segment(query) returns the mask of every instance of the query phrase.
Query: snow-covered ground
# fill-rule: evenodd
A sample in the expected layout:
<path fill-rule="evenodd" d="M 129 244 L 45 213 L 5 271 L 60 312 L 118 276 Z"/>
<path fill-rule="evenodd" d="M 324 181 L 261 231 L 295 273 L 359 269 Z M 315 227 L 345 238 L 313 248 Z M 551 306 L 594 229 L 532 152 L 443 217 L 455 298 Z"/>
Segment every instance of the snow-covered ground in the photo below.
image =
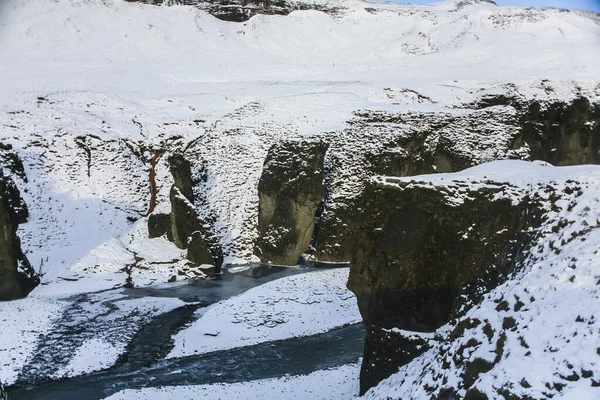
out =
<path fill-rule="evenodd" d="M 132 299 L 117 290 L 69 297 L 65 296 L 59 299 L 45 296 L 31 296 L 22 300 L 0 303 L 0 379 L 6 386 L 20 379 L 27 380 L 33 378 L 61 378 L 79 375 L 112 366 L 142 324 L 148 322 L 151 318 L 180 307 L 184 304 L 181 300 L 170 298 L 150 298 Z"/>
<path fill-rule="evenodd" d="M 343 268 L 302 274 L 276 280 L 252 289 L 240 295 L 198 311 L 199 319 L 191 326 L 175 336 L 175 346 L 168 357 L 178 357 L 250 345 L 264 342 L 314 334 L 327 331 L 340 326 L 362 321 L 356 305 L 356 298 L 346 287 L 348 276 L 348 269 Z"/>

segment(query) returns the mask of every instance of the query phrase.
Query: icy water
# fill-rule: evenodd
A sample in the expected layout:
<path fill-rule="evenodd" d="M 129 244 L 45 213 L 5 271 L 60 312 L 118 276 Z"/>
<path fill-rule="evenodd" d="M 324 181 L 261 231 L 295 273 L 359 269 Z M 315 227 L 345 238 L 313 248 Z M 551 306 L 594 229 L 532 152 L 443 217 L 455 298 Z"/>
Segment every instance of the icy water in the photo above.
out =
<path fill-rule="evenodd" d="M 121 390 L 148 387 L 205 384 L 223 382 L 230 383 L 308 373 L 321 369 L 335 367 L 357 361 L 362 354 L 365 333 L 362 324 L 355 324 L 312 336 L 275 341 L 227 350 L 168 360 L 164 359 L 173 347 L 172 336 L 195 319 L 194 313 L 198 308 L 218 302 L 270 281 L 286 276 L 314 271 L 314 267 L 294 268 L 261 265 L 233 273 L 227 271 L 211 280 L 128 290 L 122 292 L 130 298 L 163 297 L 175 297 L 191 303 L 155 317 L 140 325 L 124 353 L 113 367 L 89 374 L 67 379 L 53 380 L 42 373 L 67 356 L 59 352 L 49 358 L 48 353 L 56 352 L 57 342 L 68 341 L 70 336 L 77 337 L 78 331 L 64 330 L 59 337 L 55 334 L 42 339 L 37 352 L 40 360 L 21 376 L 17 384 L 7 389 L 10 400 L 29 399 L 91 399 L 102 399 Z"/>

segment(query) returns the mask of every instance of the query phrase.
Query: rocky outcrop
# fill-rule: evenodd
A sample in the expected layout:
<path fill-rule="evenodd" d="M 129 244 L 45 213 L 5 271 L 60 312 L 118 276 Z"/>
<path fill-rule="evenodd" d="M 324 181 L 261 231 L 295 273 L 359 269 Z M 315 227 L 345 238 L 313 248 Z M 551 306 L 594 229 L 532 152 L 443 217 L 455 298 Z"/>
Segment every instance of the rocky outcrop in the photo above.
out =
<path fill-rule="evenodd" d="M 398 336 L 392 341 L 381 337 L 384 330 L 393 328 L 421 332 L 432 332 L 456 316 L 470 304 L 477 304 L 482 293 L 502 282 L 515 267 L 528 243 L 528 229 L 540 222 L 535 200 L 524 195 L 517 205 L 509 199 L 495 196 L 501 192 L 513 190 L 507 185 L 491 182 L 482 182 L 479 188 L 470 188 L 472 184 L 438 187 L 417 182 L 403 182 L 393 178 L 381 179 L 371 182 L 360 198 L 356 211 L 342 218 L 351 225 L 351 241 L 354 245 L 348 286 L 357 296 L 360 311 L 368 330 L 361 376 L 361 389 L 362 393 L 428 348 L 421 343 L 417 346 L 407 346 L 406 339 Z M 388 351 L 391 343 L 402 342 L 399 353 Z"/>
<path fill-rule="evenodd" d="M 367 338 L 365 342 L 364 353 L 365 357 L 361 366 L 360 385 L 362 394 L 369 388 L 371 388 L 397 371 L 399 366 L 406 364 L 416 357 L 420 355 L 430 348 L 427 339 L 414 334 L 406 335 L 401 331 L 397 329 L 388 329 L 370 325 L 367 329 Z"/>
<path fill-rule="evenodd" d="M 382 175 L 402 177 L 443 172 L 456 172 L 489 161 L 505 159 L 540 160 L 556 165 L 600 164 L 600 103 L 595 103 L 584 97 L 577 97 L 570 101 L 530 101 L 508 91 L 504 94 L 482 96 L 477 101 L 457 107 L 461 112 L 411 112 L 391 113 L 379 111 L 361 111 L 356 113 L 356 119 L 349 123 L 347 147 L 351 145 L 351 137 L 358 136 L 371 143 L 372 149 L 359 149 L 343 159 L 339 156 L 345 149 L 332 146 L 332 151 L 334 184 L 350 186 L 345 182 L 354 182 L 347 196 L 337 196 L 332 200 L 326 199 L 322 216 L 319 222 L 315 256 L 321 261 L 349 261 L 355 244 L 351 239 L 350 228 L 346 218 L 349 211 L 362 207 L 356 194 L 365 190 L 364 184 L 371 176 Z M 351 167 L 348 157 L 354 157 Z M 390 132 L 398 132 L 395 138 Z M 332 191 L 341 191 L 335 186 Z"/>
<path fill-rule="evenodd" d="M 223 264 L 223 257 L 219 240 L 212 234 L 211 224 L 201 217 L 194 203 L 194 195 L 191 163 L 181 154 L 174 154 L 169 159 L 170 169 L 174 179 L 174 184 L 171 189 L 170 193 L 171 213 L 167 215 L 151 215 L 148 222 L 150 235 L 160 236 L 166 233 L 168 238 L 181 249 L 188 249 L 187 259 L 195 265 L 208 264 L 213 264 L 217 273 Z"/>
<path fill-rule="evenodd" d="M 296 1 L 276 0 L 168 0 L 125 0 L 129 2 L 143 2 L 148 4 L 161 5 L 185 5 L 194 6 L 209 13 L 215 17 L 222 20 L 234 22 L 243 22 L 258 14 L 275 15 L 286 15 L 296 10 L 314 10 L 332 13 L 337 12 L 338 8 L 324 3 Z"/>
<path fill-rule="evenodd" d="M 40 280 L 21 249 L 20 240 L 17 234 L 18 224 L 26 222 L 28 215 L 27 207 L 20 197 L 19 191 L 12 180 L 0 172 L 0 301 L 17 299 L 24 297 L 39 284 Z"/>
<path fill-rule="evenodd" d="M 149 215 L 148 220 L 148 230 L 150 238 L 154 238 L 162 236 L 166 234 L 170 238 L 172 237 L 171 228 L 171 215 L 162 213 L 155 213 Z"/>
<path fill-rule="evenodd" d="M 384 256 L 357 248 L 356 261 L 367 265 L 367 257 L 379 257 L 380 270 L 375 264 L 368 266 L 372 274 L 351 269 L 350 285 L 361 285 L 370 289 L 362 291 L 365 319 L 374 325 L 369 328 L 361 377 L 362 391 L 393 373 L 392 377 L 368 393 L 367 398 L 403 399 L 407 398 L 450 399 L 498 399 L 577 398 L 577 389 L 595 387 L 599 384 L 594 372 L 598 357 L 582 357 L 578 354 L 596 354 L 598 330 L 590 307 L 598 295 L 597 257 L 600 221 L 597 208 L 598 196 L 597 166 L 563 169 L 518 162 L 499 162 L 494 165 L 474 168 L 470 173 L 413 179 L 384 178 L 374 183 L 382 189 L 407 193 L 429 189 L 457 210 L 453 217 L 464 217 L 466 230 L 454 230 L 462 223 L 448 221 L 438 228 L 444 237 L 429 231 L 426 236 L 432 244 L 422 247 L 421 229 L 408 222 L 394 231 L 416 237 L 412 254 L 398 241 L 399 265 L 389 265 L 393 250 L 382 241 Z M 445 274 L 460 275 L 462 269 L 471 273 L 473 281 L 464 278 L 458 297 L 437 297 L 430 291 L 405 299 L 389 297 L 376 307 L 369 307 L 369 301 L 377 301 L 389 288 L 386 283 L 394 280 L 397 293 L 407 293 L 406 288 L 415 278 L 414 262 L 433 263 L 428 254 L 417 255 L 425 247 L 435 254 L 434 240 L 445 252 L 437 252 L 436 274 L 427 277 L 435 285 L 448 280 Z M 447 323 L 431 333 L 407 332 L 416 328 L 410 311 L 400 310 L 405 305 L 411 309 L 414 304 L 426 304 L 414 314 L 434 327 L 445 319 Z M 440 211 L 430 211 L 424 225 L 435 225 L 451 211 L 442 205 Z M 427 312 L 434 302 L 440 310 L 449 310 L 441 321 Z M 392 216 L 399 212 L 394 206 L 379 213 Z M 423 342 L 407 343 L 401 338 L 422 337 Z M 509 223 L 511 209 L 503 206 L 504 201 L 520 212 L 513 212 L 513 222 Z M 406 346 L 418 356 L 408 361 Z M 423 207 L 416 202 L 417 216 L 423 212 Z M 471 269 L 472 262 L 481 263 L 481 268 Z M 421 265 L 422 274 L 428 275 L 426 265 Z M 465 207 L 471 207 L 473 216 L 468 215 Z M 477 247 L 470 247 L 479 239 L 483 240 Z M 458 268 L 451 268 L 454 262 L 461 262 Z M 387 325 L 394 319 L 395 328 Z M 500 229 L 490 228 L 490 222 Z M 498 236 L 505 241 L 496 243 Z M 363 227 L 367 233 L 372 226 Z M 378 241 L 374 234 L 370 241 Z M 387 223 L 382 233 L 391 226 Z"/>
<path fill-rule="evenodd" d="M 315 217 L 319 204 L 323 198 L 324 160 L 328 145 L 322 142 L 282 142 L 271 147 L 264 163 L 263 172 L 258 185 L 259 203 L 257 253 L 262 261 L 282 265 L 296 265 L 300 256 L 309 248 L 315 224 Z"/>
<path fill-rule="evenodd" d="M 546 161 L 558 166 L 568 165 L 595 164 L 600 163 L 600 104 L 590 102 L 586 97 L 579 97 L 569 103 L 557 101 L 546 104 L 535 101 L 531 102 L 520 120 L 521 134 L 515 141 L 515 145 L 524 144 L 528 146 L 531 159 Z"/>

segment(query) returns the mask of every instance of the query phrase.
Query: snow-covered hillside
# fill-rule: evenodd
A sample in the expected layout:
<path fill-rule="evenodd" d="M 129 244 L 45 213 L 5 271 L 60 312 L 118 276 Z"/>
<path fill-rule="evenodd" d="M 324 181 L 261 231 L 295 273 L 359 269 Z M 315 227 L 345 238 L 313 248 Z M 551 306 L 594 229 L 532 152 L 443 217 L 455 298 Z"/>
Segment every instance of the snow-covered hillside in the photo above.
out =
<path fill-rule="evenodd" d="M 25 249 L 36 269 L 43 262 L 46 283 L 67 277 L 84 279 L 93 268 L 95 276 L 118 273 L 118 266 L 132 262 L 132 250 L 150 262 L 178 259 L 176 248 L 161 257 L 141 253 L 157 244 L 143 245 L 143 223 L 131 224 L 130 220 L 142 217 L 149 207 L 148 173 L 155 149 L 174 151 L 188 147 L 190 152 L 205 162 L 209 181 L 204 187 L 207 203 L 202 212 L 216 214 L 227 261 L 254 260 L 250 247 L 256 233 L 257 185 L 264 157 L 271 144 L 283 138 L 326 138 L 364 148 L 373 140 L 364 130 L 347 137 L 339 136 L 356 110 L 367 109 L 397 112 L 412 110 L 439 112 L 486 94 L 513 92 L 527 99 L 559 98 L 567 100 L 580 93 L 596 99 L 598 92 L 596 68 L 600 55 L 592 50 L 600 43 L 600 26 L 597 15 L 548 9 L 501 8 L 489 3 L 446 2 L 425 6 L 346 2 L 347 9 L 337 17 L 314 11 L 299 11 L 286 16 L 256 16 L 244 24 L 224 22 L 190 6 L 159 7 L 115 1 L 85 0 L 12 0 L 5 3 L 1 14 L 0 45 L 3 50 L 0 87 L 3 142 L 11 143 L 25 163 L 29 184 L 19 183 L 31 211 L 30 223 L 20 227 Z M 158 162 L 159 210 L 168 210 L 167 194 L 172 181 L 164 157 Z M 159 275 L 169 277 L 175 270 L 163 268 Z M 389 139 L 406 134 L 397 131 L 385 134 Z M 339 196 L 345 196 L 348 188 L 342 185 Z"/>
<path fill-rule="evenodd" d="M 29 210 L 29 220 L 18 228 L 22 249 L 43 281 L 26 299 L 1 305 L 0 380 L 10 384 L 34 375 L 24 370 L 47 369 L 52 378 L 95 370 L 114 364 L 141 323 L 181 305 L 179 301 L 149 298 L 134 306 L 114 304 L 129 277 L 137 287 L 205 276 L 203 271 L 188 264 L 185 252 L 165 237 L 148 238 L 148 212 L 151 207 L 151 175 L 156 172 L 157 214 L 171 211 L 169 192 L 174 182 L 167 160 L 171 154 L 183 152 L 191 160 L 197 211 L 207 220 L 223 251 L 226 265 L 259 261 L 254 249 L 258 232 L 258 184 L 268 149 L 284 140 L 324 140 L 329 146 L 325 162 L 328 183 L 324 216 L 335 221 L 335 210 L 358 193 L 373 174 L 369 157 L 381 154 L 404 155 L 403 143 L 417 135 L 426 154 L 448 145 L 471 165 L 506 158 L 529 158 L 529 146 L 517 144 L 524 107 L 535 101 L 543 105 L 586 98 L 589 104 L 600 101 L 600 15 L 591 13 L 553 9 L 499 7 L 489 2 L 450 0 L 426 6 L 352 0 L 318 1 L 314 3 L 336 12 L 295 11 L 287 15 L 256 15 L 244 23 L 225 22 L 193 6 L 155 6 L 121 0 L 2 0 L 0 8 L 0 169 L 15 182 Z M 347 307 L 353 297 L 325 273 L 311 277 L 324 292 L 334 284 L 335 293 L 317 293 L 325 310 L 312 306 L 291 317 L 294 325 L 306 315 L 314 315 L 315 327 L 302 328 L 305 335 L 356 321 L 356 313 Z M 86 331 L 72 344 L 78 365 L 43 357 L 44 351 L 65 332 L 53 333 L 61 323 L 75 324 L 94 319 L 92 334 Z M 134 322 L 123 341 L 88 336 L 103 330 L 106 309 Z M 204 329 L 193 324 L 175 338 L 174 355 L 187 355 L 205 344 L 184 348 L 184 339 Z M 253 344 L 294 335 L 291 325 L 244 339 Z M 276 301 L 312 300 L 309 285 L 297 285 L 300 295 Z M 98 354 L 110 347 L 105 358 L 86 361 L 81 355 L 96 345 Z M 205 318 L 222 327 L 233 326 L 229 319 L 208 311 Z M 396 383 L 393 379 L 369 396 L 388 396 Z M 433 350 L 404 368 L 409 372 L 433 356 Z M 340 306 L 338 318 L 328 322 L 329 303 Z M 77 316 L 81 297 L 91 304 L 81 320 Z M 229 348 L 235 333 L 208 349 Z M 549 311 L 550 294 L 536 312 Z M 518 290 L 509 282 L 496 293 Z M 259 287 L 241 299 L 256 300 Z M 226 310 L 232 303 L 221 303 L 210 310 Z M 23 162 L 23 171 L 13 168 L 16 158 Z M 597 266 L 591 258 L 588 281 Z M 481 99 L 504 98 L 496 105 Z M 355 367 L 343 373 L 354 377 Z M 104 289 L 110 294 L 90 294 Z M 201 322 L 201 311 L 192 317 Z M 333 241 L 329 247 L 344 247 Z"/>

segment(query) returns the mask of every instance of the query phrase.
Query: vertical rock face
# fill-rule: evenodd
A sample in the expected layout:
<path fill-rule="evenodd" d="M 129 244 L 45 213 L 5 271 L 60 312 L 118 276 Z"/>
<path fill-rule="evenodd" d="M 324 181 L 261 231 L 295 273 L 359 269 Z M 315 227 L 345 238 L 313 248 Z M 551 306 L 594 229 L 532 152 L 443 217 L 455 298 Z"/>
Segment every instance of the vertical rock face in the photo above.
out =
<path fill-rule="evenodd" d="M 408 126 L 406 134 L 366 152 L 361 167 L 344 176 L 348 182 L 358 176 L 364 181 L 373 175 L 410 176 L 440 172 L 456 172 L 486 162 L 505 159 L 541 160 L 557 165 L 600 164 L 600 103 L 581 97 L 572 100 L 530 101 L 516 95 L 495 94 L 481 97 L 472 103 L 461 105 L 465 113 L 458 114 L 442 112 L 410 112 L 390 113 L 379 111 L 362 111 L 355 113 L 358 118 L 352 122 L 352 130 L 365 134 L 376 128 L 383 138 L 385 130 L 395 125 Z M 316 256 L 322 261 L 349 261 L 355 243 L 351 241 L 345 214 L 361 205 L 356 203 L 354 193 L 360 192 L 362 188 L 341 199 L 336 197 L 335 204 L 327 203 L 318 228 L 319 236 L 316 248 Z M 333 163 L 335 168 L 350 170 L 348 163 Z M 337 148 L 333 148 L 332 157 L 335 161 Z M 356 154 L 359 160 L 363 154 Z"/>
<path fill-rule="evenodd" d="M 535 203 L 526 197 L 516 206 L 508 199 L 495 199 L 494 194 L 507 189 L 502 184 L 484 183 L 480 189 L 469 189 L 466 184 L 440 188 L 430 185 L 408 184 L 389 177 L 370 184 L 360 198 L 356 212 L 344 218 L 351 226 L 354 249 L 348 286 L 357 296 L 359 308 L 368 329 L 361 379 L 361 392 L 363 393 L 426 349 L 422 342 L 419 351 L 405 338 L 385 331 L 393 328 L 421 332 L 432 332 L 458 314 L 466 305 L 478 302 L 482 292 L 499 284 L 514 268 L 528 240 L 527 228 L 538 223 Z M 391 343 L 403 343 L 398 352 L 388 351 Z M 465 200 L 460 203 L 455 199 L 462 196 Z"/>
<path fill-rule="evenodd" d="M 148 229 L 150 238 L 154 238 L 159 237 L 166 234 L 170 237 L 172 236 L 171 231 L 171 218 L 170 214 L 155 213 L 149 215 L 148 220 Z"/>
<path fill-rule="evenodd" d="M 310 244 L 314 228 L 315 215 L 318 207 L 323 198 L 324 160 L 328 145 L 321 142 L 284 142 L 275 145 L 269 150 L 258 186 L 259 198 L 259 220 L 258 224 L 259 238 L 257 242 L 257 253 L 263 262 L 285 265 L 296 265 L 301 254 L 307 250 Z"/>
<path fill-rule="evenodd" d="M 580 97 L 568 103 L 558 101 L 545 105 L 535 102 L 531 103 L 521 119 L 522 133 L 521 140 L 529 145 L 531 158 L 547 161 L 558 166 L 567 165 L 596 164 L 600 163 L 600 104 L 590 102 L 586 97 Z"/>
<path fill-rule="evenodd" d="M 180 248 L 188 250 L 188 259 L 195 264 L 213 264 L 218 273 L 223 263 L 223 256 L 219 241 L 210 233 L 210 225 L 200 217 L 194 203 L 192 171 L 190 162 L 181 154 L 174 154 L 169 158 L 169 162 L 174 181 L 170 194 L 171 209 L 170 220 L 170 228 L 166 228 L 160 221 L 166 217 L 156 217 L 149 221 L 149 226 L 155 234 L 165 231 L 170 239 Z"/>
<path fill-rule="evenodd" d="M 28 210 L 21 198 L 20 194 L 13 181 L 0 173 L 0 301 L 20 298 L 24 297 L 39 284 L 39 279 L 20 248 L 20 240 L 16 233 L 19 223 L 24 223 L 28 216 Z"/>

